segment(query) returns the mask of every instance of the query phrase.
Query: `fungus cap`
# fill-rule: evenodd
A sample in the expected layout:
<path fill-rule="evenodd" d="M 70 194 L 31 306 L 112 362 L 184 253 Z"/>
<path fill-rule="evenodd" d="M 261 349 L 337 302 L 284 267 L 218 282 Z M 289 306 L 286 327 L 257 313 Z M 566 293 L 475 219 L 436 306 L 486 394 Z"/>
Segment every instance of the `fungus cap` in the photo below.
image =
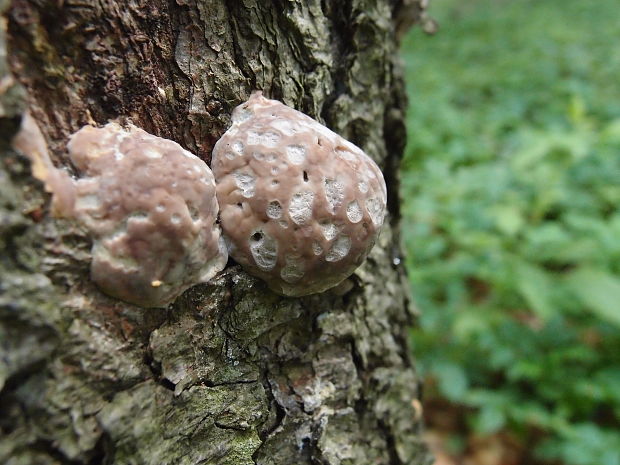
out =
<path fill-rule="evenodd" d="M 212 167 L 217 183 L 217 194 L 221 212 L 221 224 L 230 255 L 250 273 L 265 280 L 271 289 L 283 295 L 300 296 L 320 292 L 335 286 L 351 274 L 365 259 L 378 236 L 386 212 L 386 186 L 380 169 L 363 151 L 311 118 L 277 101 L 264 98 L 260 92 L 254 92 L 248 101 L 235 109 L 232 116 L 232 125 L 215 145 L 213 152 Z"/>
<path fill-rule="evenodd" d="M 76 218 L 89 229 L 93 237 L 91 277 L 101 290 L 114 297 L 144 307 L 153 307 L 167 305 L 191 285 L 208 280 L 224 267 L 227 261 L 227 252 L 216 223 L 218 209 L 212 172 L 204 162 L 173 141 L 157 137 L 131 125 L 126 130 L 116 123 L 111 123 L 101 128 L 86 126 L 72 135 L 68 147 L 70 156 L 79 176 L 68 189 L 72 189 L 75 200 L 69 211 L 60 212 Z"/>

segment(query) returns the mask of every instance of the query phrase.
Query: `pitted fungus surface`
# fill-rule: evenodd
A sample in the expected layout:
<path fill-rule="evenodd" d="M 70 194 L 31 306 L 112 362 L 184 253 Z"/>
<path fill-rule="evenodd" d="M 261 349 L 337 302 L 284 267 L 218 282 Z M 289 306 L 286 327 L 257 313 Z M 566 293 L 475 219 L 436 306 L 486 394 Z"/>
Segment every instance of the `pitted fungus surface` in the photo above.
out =
<path fill-rule="evenodd" d="M 111 123 L 101 128 L 85 126 L 73 135 L 68 145 L 70 157 L 80 177 L 64 188 L 72 190 L 73 202 L 62 215 L 76 218 L 89 229 L 93 237 L 91 277 L 101 290 L 114 297 L 144 307 L 153 307 L 167 305 L 186 289 L 194 284 L 207 281 L 226 265 L 227 252 L 216 223 L 218 209 L 212 172 L 204 162 L 173 141 L 154 136 L 134 126 L 124 129 L 117 124 Z"/>
<path fill-rule="evenodd" d="M 381 171 L 363 151 L 311 118 L 277 101 L 264 98 L 260 92 L 254 92 L 248 101 L 235 109 L 232 118 L 233 124 L 217 143 L 213 151 L 212 168 L 217 181 L 217 194 L 221 212 L 221 223 L 231 256 L 250 273 L 265 280 L 274 291 L 289 296 L 298 296 L 321 292 L 338 284 L 352 273 L 364 260 L 378 236 L 386 212 L 386 187 Z"/>

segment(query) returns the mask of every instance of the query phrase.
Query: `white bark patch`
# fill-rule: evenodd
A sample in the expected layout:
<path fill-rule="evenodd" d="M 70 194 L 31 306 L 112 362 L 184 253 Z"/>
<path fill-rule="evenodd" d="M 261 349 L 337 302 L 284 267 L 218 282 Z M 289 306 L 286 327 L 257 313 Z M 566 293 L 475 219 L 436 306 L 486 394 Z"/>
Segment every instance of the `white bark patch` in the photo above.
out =
<path fill-rule="evenodd" d="M 98 195 L 94 194 L 88 194 L 86 195 L 78 196 L 76 200 L 75 208 L 78 210 L 95 210 L 100 208 L 102 204 L 100 199 Z"/>
<path fill-rule="evenodd" d="M 270 271 L 275 267 L 277 260 L 277 253 L 278 245 L 275 239 L 267 235 L 262 231 L 257 231 L 251 235 L 249 239 L 251 253 L 257 266 L 264 271 Z"/>
<path fill-rule="evenodd" d="M 242 195 L 247 198 L 253 197 L 255 193 L 255 189 L 256 181 L 255 177 L 247 173 L 235 172 L 233 175 L 236 184 L 238 188 L 242 190 Z"/>
<path fill-rule="evenodd" d="M 282 208 L 280 204 L 277 200 L 276 200 L 269 203 L 266 210 L 266 213 L 269 218 L 275 219 L 279 219 L 282 215 Z"/>
<path fill-rule="evenodd" d="M 313 253 L 318 256 L 319 254 L 320 256 L 323 252 L 323 249 L 321 245 L 317 242 L 313 242 L 312 247 Z"/>
<path fill-rule="evenodd" d="M 285 282 L 292 283 L 299 281 L 304 275 L 305 271 L 305 263 L 301 257 L 297 256 L 286 256 L 286 265 L 281 269 L 280 275 Z"/>
<path fill-rule="evenodd" d="M 314 193 L 307 191 L 305 192 L 299 192 L 293 195 L 290 202 L 288 211 L 292 221 L 299 225 L 305 224 L 311 217 L 314 197 Z"/>
<path fill-rule="evenodd" d="M 319 225 L 322 231 L 324 237 L 329 241 L 335 238 L 337 235 L 339 231 L 336 225 L 332 223 L 328 222 L 323 222 Z"/>
<path fill-rule="evenodd" d="M 358 202 L 354 200 L 347 205 L 346 213 L 349 220 L 353 223 L 358 223 L 363 217 L 363 213 L 361 208 Z"/>
<path fill-rule="evenodd" d="M 261 140 L 264 145 L 270 147 L 275 147 L 279 144 L 280 140 L 280 135 L 276 133 L 271 131 L 267 131 L 267 132 L 261 134 Z"/>
<path fill-rule="evenodd" d="M 243 152 L 244 146 L 242 142 L 240 141 L 234 141 L 231 146 L 233 151 L 239 154 L 240 154 Z"/>
<path fill-rule="evenodd" d="M 143 153 L 147 158 L 154 159 L 159 159 L 163 156 L 161 152 L 153 148 L 145 148 L 147 149 L 143 149 Z"/>
<path fill-rule="evenodd" d="M 382 225 L 384 218 L 385 213 L 385 209 L 383 203 L 377 198 L 373 197 L 366 201 L 366 208 L 373 222 L 377 226 Z"/>
<path fill-rule="evenodd" d="M 232 119 L 233 123 L 237 123 L 239 124 L 244 122 L 248 120 L 253 116 L 253 112 L 250 109 L 246 108 L 242 108 L 232 113 Z"/>
<path fill-rule="evenodd" d="M 278 118 L 271 122 L 271 127 L 280 131 L 283 135 L 288 136 L 292 136 L 298 131 L 293 124 L 287 119 Z"/>
<path fill-rule="evenodd" d="M 326 198 L 330 207 L 331 213 L 335 213 L 337 209 L 341 206 L 344 198 L 344 185 L 334 179 L 330 178 L 324 178 L 324 186 Z"/>
<path fill-rule="evenodd" d="M 342 259 L 349 253 L 351 245 L 351 239 L 347 236 L 340 236 L 334 243 L 324 259 L 329 262 L 334 262 L 338 261 Z"/>
<path fill-rule="evenodd" d="M 305 147 L 301 145 L 290 145 L 286 147 L 287 158 L 290 162 L 295 165 L 301 165 L 305 161 L 307 153 Z"/>
<path fill-rule="evenodd" d="M 355 154 L 343 147 L 337 147 L 335 150 L 336 155 L 339 157 L 349 161 L 357 161 L 357 157 Z"/>
<path fill-rule="evenodd" d="M 262 145 L 268 147 L 275 147 L 279 144 L 281 139 L 280 135 L 272 131 L 260 132 L 252 130 L 253 131 L 248 131 L 247 138 L 247 143 L 250 145 Z"/>
<path fill-rule="evenodd" d="M 248 131 L 247 136 L 247 143 L 250 145 L 260 145 L 261 143 L 261 138 L 260 134 L 256 131 Z"/>

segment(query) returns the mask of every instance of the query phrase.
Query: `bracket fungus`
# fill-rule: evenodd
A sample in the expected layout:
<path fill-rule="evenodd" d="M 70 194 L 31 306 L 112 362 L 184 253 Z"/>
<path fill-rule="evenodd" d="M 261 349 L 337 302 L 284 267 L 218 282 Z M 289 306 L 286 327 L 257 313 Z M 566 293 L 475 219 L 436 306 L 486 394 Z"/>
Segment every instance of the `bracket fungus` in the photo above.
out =
<path fill-rule="evenodd" d="M 386 186 L 380 169 L 363 151 L 308 116 L 277 101 L 264 98 L 260 92 L 254 92 L 248 101 L 235 109 L 232 116 L 232 125 L 216 144 L 213 151 L 212 168 L 216 179 L 222 229 L 231 255 L 249 273 L 265 280 L 272 290 L 286 296 L 300 296 L 321 292 L 335 286 L 351 275 L 367 256 L 379 233 L 386 212 Z"/>
<path fill-rule="evenodd" d="M 105 292 L 120 299 L 145 307 L 167 305 L 191 285 L 209 280 L 227 264 L 227 252 L 216 223 L 218 210 L 213 173 L 205 163 L 173 141 L 154 136 L 132 125 L 126 130 L 111 122 L 102 128 L 85 126 L 73 135 L 68 145 L 70 157 L 82 177 L 75 182 L 74 215 L 85 224 L 95 236 L 92 252 L 91 278 Z"/>
<path fill-rule="evenodd" d="M 73 179 L 64 171 L 54 168 L 46 154 L 29 155 L 31 159 L 41 161 L 38 176 L 54 195 L 52 206 L 56 215 L 75 219 L 89 231 L 93 240 L 91 270 L 91 278 L 104 293 L 142 307 L 160 307 L 168 304 L 190 286 L 210 279 L 227 264 L 227 251 L 216 221 L 218 210 L 213 173 L 205 163 L 173 141 L 152 135 L 132 125 L 127 130 L 113 122 L 100 128 L 85 126 L 71 136 L 68 146 L 69 156 L 76 169 L 77 179 Z"/>

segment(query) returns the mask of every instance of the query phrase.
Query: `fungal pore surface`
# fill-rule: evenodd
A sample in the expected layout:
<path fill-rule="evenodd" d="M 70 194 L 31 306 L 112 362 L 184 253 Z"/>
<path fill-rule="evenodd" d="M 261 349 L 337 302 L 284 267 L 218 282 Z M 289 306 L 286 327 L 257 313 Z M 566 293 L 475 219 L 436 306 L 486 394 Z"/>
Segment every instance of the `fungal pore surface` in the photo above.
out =
<path fill-rule="evenodd" d="M 300 296 L 324 291 L 338 284 L 351 274 L 365 259 L 378 236 L 386 212 L 386 186 L 380 169 L 363 151 L 311 118 L 277 101 L 264 98 L 260 92 L 254 92 L 248 101 L 235 109 L 232 116 L 232 125 L 213 148 L 212 168 L 217 182 L 217 194 L 221 212 L 221 225 L 231 256 L 250 273 L 265 280 L 271 289 L 283 295 Z"/>
<path fill-rule="evenodd" d="M 53 207 L 57 215 L 76 219 L 88 229 L 93 240 L 91 270 L 91 278 L 102 291 L 116 298 L 144 307 L 160 307 L 169 303 L 190 286 L 208 280 L 224 267 L 227 261 L 227 252 L 216 221 L 218 212 L 214 178 L 210 169 L 204 162 L 173 141 L 154 136 L 134 126 L 124 129 L 114 122 L 100 128 L 87 125 L 72 135 L 68 145 L 69 155 L 78 175 L 75 180 L 46 162 L 37 177 L 45 180 L 47 189 L 54 194 Z"/>

